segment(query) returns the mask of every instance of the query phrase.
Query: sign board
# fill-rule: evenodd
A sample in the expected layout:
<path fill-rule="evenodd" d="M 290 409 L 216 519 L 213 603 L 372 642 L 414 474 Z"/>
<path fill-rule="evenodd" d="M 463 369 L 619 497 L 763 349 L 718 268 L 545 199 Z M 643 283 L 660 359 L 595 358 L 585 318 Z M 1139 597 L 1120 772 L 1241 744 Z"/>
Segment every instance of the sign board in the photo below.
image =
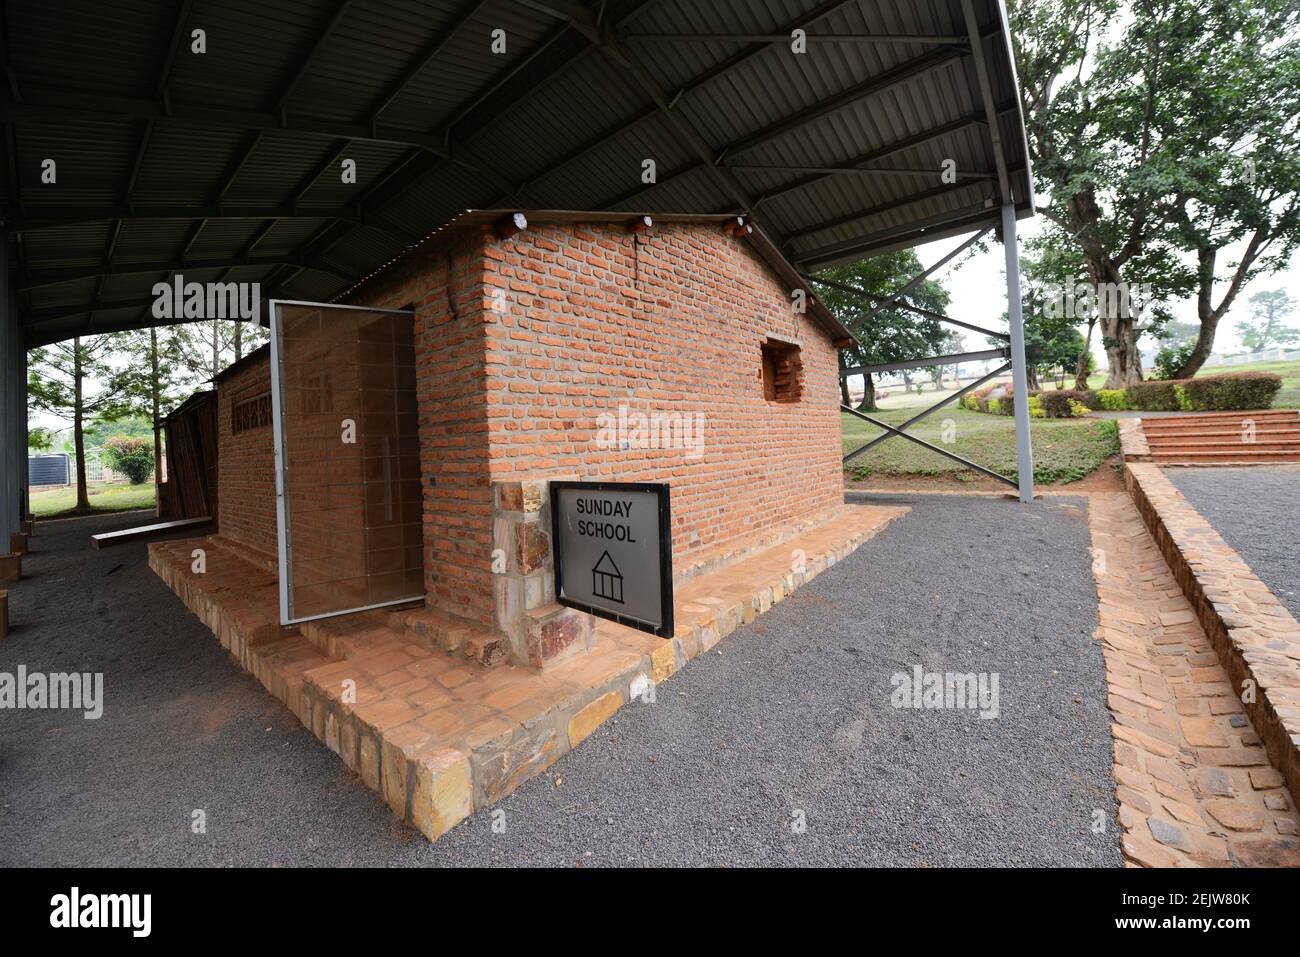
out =
<path fill-rule="evenodd" d="M 671 637 L 674 630 L 673 614 L 669 488 L 666 484 L 596 482 L 551 482 L 550 487 L 556 594 L 559 603 L 664 637 Z"/>

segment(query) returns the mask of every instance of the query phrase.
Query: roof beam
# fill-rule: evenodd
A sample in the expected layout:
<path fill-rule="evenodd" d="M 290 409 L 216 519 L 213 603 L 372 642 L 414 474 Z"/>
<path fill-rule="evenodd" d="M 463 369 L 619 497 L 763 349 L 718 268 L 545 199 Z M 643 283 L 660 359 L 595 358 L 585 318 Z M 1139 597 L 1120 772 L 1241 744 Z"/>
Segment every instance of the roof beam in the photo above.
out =
<path fill-rule="evenodd" d="M 804 38 L 809 43 L 867 44 L 882 45 L 902 44 L 964 46 L 969 42 L 967 37 L 954 35 L 906 34 L 806 34 Z M 694 33 L 690 34 L 670 33 L 626 33 L 618 35 L 620 40 L 691 43 L 740 42 L 772 44 L 789 42 L 793 39 L 790 33 Z"/>
<path fill-rule="evenodd" d="M 962 11 L 970 38 L 971 53 L 974 60 L 980 95 L 988 126 L 993 155 L 998 174 L 999 193 L 1002 205 L 1012 204 L 1013 198 L 1004 147 L 984 47 L 984 38 L 980 32 L 972 0 L 962 0 Z M 1000 22 L 994 36 L 1002 34 Z"/>
<path fill-rule="evenodd" d="M 847 175 L 857 175 L 889 177 L 904 176 L 910 177 L 921 176 L 940 176 L 944 171 L 940 168 L 880 168 L 849 166 L 787 166 L 756 164 L 726 164 L 724 168 L 741 171 L 783 172 L 824 174 L 828 176 Z M 960 178 L 971 179 L 990 179 L 996 176 L 995 172 L 975 170 L 968 171 L 954 170 L 954 175 Z"/>
<path fill-rule="evenodd" d="M 787 243 L 792 243 L 800 239 L 846 225 L 919 202 L 943 196 L 953 192 L 971 188 L 974 184 L 970 182 L 959 182 L 951 184 L 946 184 L 863 209 L 855 210 L 837 218 L 799 229 L 787 232 L 784 237 Z"/>
<path fill-rule="evenodd" d="M 820 101 L 791 117 L 769 125 L 730 145 L 726 156 L 732 156 L 746 152 L 770 141 L 781 137 L 824 116 L 838 111 L 955 62 L 967 53 L 966 49 L 941 48 L 907 61 L 851 87 L 836 95 Z"/>
<path fill-rule="evenodd" d="M 438 156 L 448 156 L 449 152 L 438 135 L 419 130 L 365 123 L 348 123 L 333 119 L 308 115 L 234 110 L 176 103 L 163 106 L 149 99 L 101 95 L 88 91 L 70 91 L 43 88 L 28 90 L 23 103 L 0 102 L 0 121 L 100 119 L 114 117 L 141 119 L 202 128 L 276 132 L 291 134 L 332 137 L 415 146 Z"/>
<path fill-rule="evenodd" d="M 317 34 L 298 61 L 294 71 L 286 83 L 282 86 L 273 108 L 275 112 L 285 116 L 287 101 L 309 69 L 312 62 L 334 32 L 352 4 L 352 0 L 342 0 L 336 7 L 328 22 Z"/>
<path fill-rule="evenodd" d="M 931 130 L 890 143 L 861 155 L 845 164 L 841 168 L 879 161 L 924 144 L 981 124 L 983 120 L 976 116 L 968 116 Z M 826 180 L 829 176 L 819 174 L 800 178 L 765 192 L 759 199 L 760 205 L 787 194 L 798 191 Z M 1013 104 L 1004 111 L 1016 110 Z"/>
<path fill-rule="evenodd" d="M 31 216 L 9 220 L 10 229 L 26 231 L 118 219 L 129 221 L 186 220 L 207 219 L 335 219 L 359 223 L 363 220 L 356 206 L 338 207 L 300 207 L 289 205 L 267 206 L 179 206 L 175 207 L 133 206 L 85 207 L 66 212 L 61 208 L 33 210 Z"/>
<path fill-rule="evenodd" d="M 927 218 L 909 224 L 835 242 L 801 252 L 792 258 L 805 273 L 904 248 L 914 247 L 920 242 L 928 242 L 960 235 L 988 227 L 1001 217 L 997 205 L 987 206 L 982 202 Z M 917 232 L 928 234 L 922 240 L 905 238 Z"/>
<path fill-rule="evenodd" d="M 964 328 L 968 330 L 1009 342 L 1009 335 L 955 319 L 939 312 L 915 305 L 899 298 L 892 304 L 898 308 L 932 319 Z M 840 282 L 813 275 L 807 278 L 810 282 L 857 296 L 869 304 L 882 301 L 882 297 L 877 296 L 851 284 Z"/>
<path fill-rule="evenodd" d="M 656 105 L 611 129 L 606 130 L 525 178 L 525 184 L 535 183 L 564 168 L 608 142 L 629 132 L 660 112 Z M 722 61 L 691 80 L 673 92 L 670 101 L 675 107 L 686 96 L 766 51 L 773 44 L 766 42 L 753 44 Z M 788 30 L 805 28 L 842 8 L 851 4 L 855 0 L 832 0 L 786 25 Z M 704 167 L 707 163 L 702 158 L 687 169 L 674 172 L 670 178 Z M 614 206 L 631 197 L 654 187 L 641 188 L 606 205 Z M 489 205 L 497 205 L 501 200 L 494 201 Z M 661 178 L 659 185 L 668 180 Z"/>
<path fill-rule="evenodd" d="M 182 272 L 186 270 L 231 269 L 242 267 L 273 266 L 307 266 L 307 262 L 296 256 L 279 256 L 208 259 L 190 259 L 183 256 L 171 260 L 156 262 L 111 262 L 88 267 L 68 267 L 32 270 L 30 280 L 17 284 L 18 289 L 31 289 L 42 288 L 104 276 L 144 274 L 163 272 Z M 348 278 L 336 270 L 322 269 L 344 279 Z"/>
<path fill-rule="evenodd" d="M 843 368 L 839 370 L 840 377 L 868 374 L 886 373 L 932 366 L 946 365 L 1008 357 L 1008 349 L 1003 348 L 992 349 L 920 358 L 916 359 Z"/>
<path fill-rule="evenodd" d="M 471 0 L 461 8 L 460 12 L 448 27 L 440 31 L 397 81 L 384 90 L 375 101 L 369 112 L 374 121 L 398 99 L 410 85 L 443 51 L 459 32 L 491 0 Z"/>

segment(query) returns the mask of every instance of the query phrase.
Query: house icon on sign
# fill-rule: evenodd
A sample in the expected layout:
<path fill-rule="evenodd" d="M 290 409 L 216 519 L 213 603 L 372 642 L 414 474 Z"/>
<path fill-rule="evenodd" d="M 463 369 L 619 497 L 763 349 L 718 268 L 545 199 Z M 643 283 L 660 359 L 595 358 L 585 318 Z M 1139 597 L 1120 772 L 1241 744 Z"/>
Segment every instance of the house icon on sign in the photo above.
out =
<path fill-rule="evenodd" d="M 623 589 L 624 581 L 622 575 L 606 549 L 593 568 L 593 593 L 597 597 L 624 604 Z"/>

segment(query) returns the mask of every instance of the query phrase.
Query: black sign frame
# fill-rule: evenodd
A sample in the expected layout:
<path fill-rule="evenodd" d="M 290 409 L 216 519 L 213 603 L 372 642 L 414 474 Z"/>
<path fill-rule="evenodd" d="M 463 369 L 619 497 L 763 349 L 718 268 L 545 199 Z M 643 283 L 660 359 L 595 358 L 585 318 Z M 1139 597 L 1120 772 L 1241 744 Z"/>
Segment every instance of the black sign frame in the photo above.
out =
<path fill-rule="evenodd" d="M 659 637 L 671 639 L 675 633 L 673 597 L 671 516 L 670 511 L 670 486 L 666 483 L 611 482 L 595 481 L 555 481 L 549 483 L 555 595 L 558 603 Z M 566 598 L 563 594 L 563 564 L 561 556 L 560 513 L 558 506 L 559 493 L 565 490 L 581 490 L 615 492 L 654 493 L 657 499 L 660 566 L 660 616 L 662 624 L 657 627 L 633 618 Z"/>

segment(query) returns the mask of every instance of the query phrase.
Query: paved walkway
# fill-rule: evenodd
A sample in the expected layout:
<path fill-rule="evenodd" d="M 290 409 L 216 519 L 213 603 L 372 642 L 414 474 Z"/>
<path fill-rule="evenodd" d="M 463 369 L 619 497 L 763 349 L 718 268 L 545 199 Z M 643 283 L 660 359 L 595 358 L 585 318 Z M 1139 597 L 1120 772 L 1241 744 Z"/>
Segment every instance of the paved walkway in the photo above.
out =
<path fill-rule="evenodd" d="M 1122 493 L 1092 495 L 1090 511 L 1100 603 L 1100 637 L 1104 649 L 1111 711 L 1114 718 L 1114 767 L 1126 861 L 1142 866 L 1300 866 L 1300 822 L 1280 773 L 1273 768 L 1197 618 L 1129 497 Z"/>
<path fill-rule="evenodd" d="M 912 505 L 912 511 L 847 559 L 659 686 L 656 704 L 627 706 L 545 774 L 433 844 L 397 823 L 381 800 L 223 653 L 214 639 L 145 567 L 142 544 L 94 553 L 85 546 L 90 531 L 133 524 L 134 519 L 99 519 L 39 528 L 26 580 L 12 595 L 18 628 L 0 647 L 0 669 L 103 670 L 107 701 L 103 719 L 89 722 L 67 712 L 30 711 L 6 714 L 0 796 L 0 863 L 139 864 L 893 864 L 1114 865 L 1121 861 L 1116 828 L 1094 833 L 1093 819 L 1114 820 L 1108 725 L 1084 512 L 1080 501 L 1049 501 L 1032 510 L 993 497 L 889 496 L 877 501 Z M 920 664 L 925 671 L 999 674 L 998 718 L 985 721 L 973 710 L 917 710 L 891 707 L 892 678 Z M 206 831 L 193 833 L 193 811 L 204 811 Z"/>

